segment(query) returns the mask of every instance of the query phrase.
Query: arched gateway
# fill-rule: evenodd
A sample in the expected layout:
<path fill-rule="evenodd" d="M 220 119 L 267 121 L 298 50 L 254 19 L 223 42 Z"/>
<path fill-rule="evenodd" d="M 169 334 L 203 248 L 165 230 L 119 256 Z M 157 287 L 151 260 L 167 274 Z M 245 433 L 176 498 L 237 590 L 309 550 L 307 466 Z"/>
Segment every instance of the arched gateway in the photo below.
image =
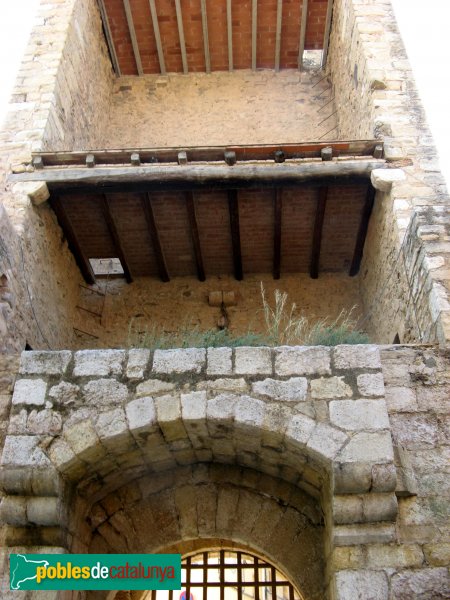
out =
<path fill-rule="evenodd" d="M 285 574 L 303 599 L 349 598 L 344 581 L 349 569 L 340 567 L 335 555 L 339 547 L 362 543 L 361 539 L 387 540 L 397 513 L 395 468 L 378 351 L 374 346 L 343 346 L 332 350 L 324 347 L 190 349 L 161 351 L 132 350 L 127 351 L 34 352 L 23 354 L 20 379 L 16 382 L 9 428 L 2 457 L 3 518 L 8 524 L 6 539 L 9 548 L 61 548 L 69 552 L 135 553 L 144 552 L 179 552 L 185 555 L 200 551 L 234 549 L 261 557 Z M 108 593 L 60 593 L 59 598 L 107 598 Z"/>

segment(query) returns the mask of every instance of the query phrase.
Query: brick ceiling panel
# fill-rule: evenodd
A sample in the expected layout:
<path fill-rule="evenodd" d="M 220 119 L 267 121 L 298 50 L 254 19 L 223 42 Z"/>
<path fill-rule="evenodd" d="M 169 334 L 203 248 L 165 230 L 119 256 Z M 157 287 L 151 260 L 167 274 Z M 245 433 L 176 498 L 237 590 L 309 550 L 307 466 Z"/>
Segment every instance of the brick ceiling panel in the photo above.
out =
<path fill-rule="evenodd" d="M 273 189 L 252 189 L 250 190 L 241 190 L 239 194 L 239 214 L 243 269 L 245 273 L 264 273 L 271 272 L 273 263 L 274 194 Z"/>
<path fill-rule="evenodd" d="M 283 205 L 282 214 L 281 259 L 281 272 L 308 272 L 310 263 L 312 240 L 317 202 L 317 188 L 306 186 L 299 188 L 283 188 L 282 201 Z"/>

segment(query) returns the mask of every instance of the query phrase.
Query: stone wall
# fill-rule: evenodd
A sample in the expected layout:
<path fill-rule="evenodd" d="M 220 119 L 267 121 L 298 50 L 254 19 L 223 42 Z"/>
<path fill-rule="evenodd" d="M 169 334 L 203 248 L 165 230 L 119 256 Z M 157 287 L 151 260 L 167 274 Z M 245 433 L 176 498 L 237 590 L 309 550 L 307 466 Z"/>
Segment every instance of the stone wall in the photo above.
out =
<path fill-rule="evenodd" d="M 356 593 L 379 599 L 445 598 L 448 590 L 449 535 L 447 511 L 449 360 L 445 352 L 426 347 L 380 347 L 366 346 L 213 349 L 102 351 L 27 352 L 23 354 L 1 463 L 3 542 L 10 548 L 53 546 L 81 552 L 192 551 L 222 539 L 222 544 L 243 545 L 266 555 L 288 573 L 307 598 L 323 598 L 323 581 L 329 581 L 327 595 L 334 600 L 354 599 Z"/>
<path fill-rule="evenodd" d="M 429 132 L 390 2 L 369 3 L 362 0 L 335 0 L 328 64 L 333 86 L 340 137 L 344 139 L 379 138 L 385 142 L 385 158 L 404 169 L 405 179 L 394 184 L 388 195 L 378 195 L 375 221 L 371 225 L 371 243 L 367 243 L 362 268 L 361 289 L 366 310 L 373 302 L 373 291 L 377 290 L 377 305 L 371 313 L 375 329 L 383 330 L 386 322 L 393 322 L 392 336 L 400 332 L 401 340 L 438 341 L 445 344 L 449 336 L 449 293 L 448 272 L 435 271 L 443 266 L 436 256 L 448 257 L 449 250 L 447 234 L 442 225 L 449 199 L 438 164 L 436 150 Z M 421 231 L 418 230 L 418 221 L 422 221 Z"/>

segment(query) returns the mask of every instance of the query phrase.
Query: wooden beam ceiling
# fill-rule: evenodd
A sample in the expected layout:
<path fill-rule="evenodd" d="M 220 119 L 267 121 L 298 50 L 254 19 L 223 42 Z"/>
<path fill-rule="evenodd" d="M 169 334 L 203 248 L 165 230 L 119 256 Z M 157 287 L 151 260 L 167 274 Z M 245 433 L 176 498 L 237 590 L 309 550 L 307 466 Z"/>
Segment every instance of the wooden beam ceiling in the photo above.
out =
<path fill-rule="evenodd" d="M 239 205 L 238 190 L 232 189 L 228 191 L 228 199 L 230 222 L 232 245 L 232 253 L 235 279 L 239 281 L 243 279 L 242 255 L 241 244 L 239 214 Z"/>
<path fill-rule="evenodd" d="M 194 194 L 188 190 L 185 195 L 188 214 L 191 232 L 198 278 L 201 281 L 205 281 L 206 277 L 203 262 L 199 232 L 197 220 Z"/>
<path fill-rule="evenodd" d="M 319 187 L 317 191 L 318 191 L 317 205 L 314 228 L 312 248 L 311 256 L 310 273 L 311 278 L 317 279 L 319 275 L 320 255 L 322 240 L 322 236 L 328 192 L 328 187 Z"/>
<path fill-rule="evenodd" d="M 150 194 L 145 194 L 143 197 L 143 206 L 149 232 L 158 268 L 160 279 L 164 282 L 170 281 L 170 278 L 165 259 L 157 227 L 152 204 L 152 199 Z"/>

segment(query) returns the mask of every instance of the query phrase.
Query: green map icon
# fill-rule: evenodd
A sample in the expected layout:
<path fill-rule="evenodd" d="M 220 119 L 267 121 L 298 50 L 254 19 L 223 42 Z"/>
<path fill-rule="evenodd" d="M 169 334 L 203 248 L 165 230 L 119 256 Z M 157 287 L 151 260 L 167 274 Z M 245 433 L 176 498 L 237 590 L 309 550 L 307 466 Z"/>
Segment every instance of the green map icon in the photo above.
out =
<path fill-rule="evenodd" d="M 15 590 L 25 589 L 20 586 L 26 581 L 36 579 L 37 575 L 36 570 L 38 566 L 48 566 L 49 562 L 45 560 L 32 560 L 21 554 L 10 555 L 10 589 Z"/>

